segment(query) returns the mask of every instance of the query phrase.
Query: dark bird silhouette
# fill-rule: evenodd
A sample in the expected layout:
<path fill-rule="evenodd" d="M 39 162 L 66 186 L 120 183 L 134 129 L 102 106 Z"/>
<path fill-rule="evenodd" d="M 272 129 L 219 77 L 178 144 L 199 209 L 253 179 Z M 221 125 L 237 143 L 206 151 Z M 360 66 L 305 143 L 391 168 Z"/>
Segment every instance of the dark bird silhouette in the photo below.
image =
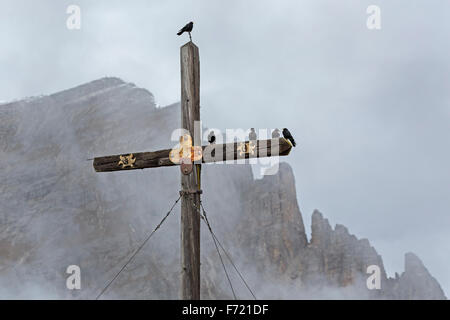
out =
<path fill-rule="evenodd" d="M 216 140 L 216 137 L 213 130 L 209 133 L 208 137 L 208 141 L 210 144 L 214 144 Z"/>
<path fill-rule="evenodd" d="M 251 130 L 249 134 L 249 140 L 257 140 L 257 135 L 254 128 L 251 128 Z"/>
<path fill-rule="evenodd" d="M 178 31 L 177 35 L 179 36 L 185 32 L 188 32 L 190 39 L 192 42 L 191 33 L 193 29 L 193 23 L 192 21 L 190 22 L 183 27 L 183 28 Z"/>
<path fill-rule="evenodd" d="M 295 148 L 296 144 L 296 143 L 293 137 L 287 128 L 284 128 L 282 132 L 284 138 L 290 141 Z"/>
<path fill-rule="evenodd" d="M 273 139 L 276 138 L 280 138 L 280 131 L 277 127 L 272 133 L 272 137 Z"/>

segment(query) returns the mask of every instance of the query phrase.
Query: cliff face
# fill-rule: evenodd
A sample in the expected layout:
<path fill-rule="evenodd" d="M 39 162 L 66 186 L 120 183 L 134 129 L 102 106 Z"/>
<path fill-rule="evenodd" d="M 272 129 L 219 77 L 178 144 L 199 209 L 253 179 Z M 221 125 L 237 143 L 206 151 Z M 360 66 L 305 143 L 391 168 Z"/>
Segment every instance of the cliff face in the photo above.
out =
<path fill-rule="evenodd" d="M 261 281 L 279 281 L 285 285 L 267 292 L 262 288 L 262 292 L 266 294 L 265 298 L 298 298 L 313 299 L 317 298 L 334 299 L 350 298 L 357 299 L 445 299 L 444 293 L 436 280 L 431 276 L 418 257 L 411 253 L 405 254 L 405 272 L 395 278 L 388 278 L 381 257 L 366 239 L 359 239 L 350 233 L 345 226 L 337 224 L 334 229 L 318 210 L 313 211 L 311 225 L 311 240 L 307 240 L 301 213 L 297 203 L 293 172 L 288 164 L 281 163 L 279 173 L 275 176 L 267 176 L 250 184 L 243 200 L 245 216 L 239 224 L 238 230 L 239 240 L 236 244 L 245 252 L 244 256 L 257 265 L 257 274 L 261 275 Z M 381 290 L 368 290 L 366 283 L 368 278 L 367 267 L 373 265 L 380 267 Z"/>
<path fill-rule="evenodd" d="M 88 157 L 160 149 L 174 145 L 169 136 L 180 125 L 179 104 L 158 109 L 150 92 L 115 78 L 105 78 L 56 94 L 0 105 L 0 225 L 0 298 L 94 298 L 167 211 L 177 197 L 180 183 L 178 167 L 151 169 L 137 172 L 95 173 Z M 381 258 L 366 239 L 358 239 L 339 224 L 333 229 L 319 211 L 313 212 L 311 240 L 308 241 L 296 196 L 294 176 L 289 165 L 282 162 L 278 174 L 254 181 L 249 165 L 205 165 L 203 171 L 203 201 L 214 229 L 259 298 L 346 298 L 441 299 L 445 297 L 437 281 L 431 276 L 418 258 L 412 254 L 406 254 L 405 272 L 394 278 L 387 278 Z M 179 207 L 104 295 L 108 298 L 153 298 L 165 299 L 178 297 L 179 245 Z M 230 298 L 230 292 L 207 229 L 202 228 L 202 298 Z M 82 275 L 82 291 L 66 290 L 66 267 L 72 264 L 80 265 Z M 379 265 L 381 272 L 381 290 L 367 290 L 367 265 Z M 229 267 L 240 299 L 250 297 Z"/>

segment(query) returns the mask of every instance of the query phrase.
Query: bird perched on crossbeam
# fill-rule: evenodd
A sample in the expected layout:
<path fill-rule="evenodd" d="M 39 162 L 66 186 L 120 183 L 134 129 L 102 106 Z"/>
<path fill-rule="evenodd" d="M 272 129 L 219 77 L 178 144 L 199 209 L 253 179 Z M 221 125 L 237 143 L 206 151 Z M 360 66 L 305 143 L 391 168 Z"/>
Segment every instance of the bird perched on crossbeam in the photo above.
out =
<path fill-rule="evenodd" d="M 253 140 L 251 141 L 257 140 L 257 135 L 254 128 L 251 128 L 249 135 L 249 140 Z"/>
<path fill-rule="evenodd" d="M 215 134 L 213 130 L 212 129 L 208 136 L 208 142 L 211 144 L 215 144 L 216 138 Z"/>
<path fill-rule="evenodd" d="M 296 143 L 293 137 L 287 128 L 283 128 L 283 129 L 282 133 L 284 138 L 290 141 L 293 146 L 295 147 L 296 145 Z"/>
<path fill-rule="evenodd" d="M 179 36 L 185 32 L 188 32 L 189 36 L 191 42 L 192 41 L 191 34 L 191 33 L 193 29 L 193 23 L 192 21 L 190 22 L 183 27 L 183 28 L 178 31 L 177 35 Z"/>
<path fill-rule="evenodd" d="M 279 138 L 280 138 L 280 131 L 277 127 L 272 133 L 272 139 Z"/>

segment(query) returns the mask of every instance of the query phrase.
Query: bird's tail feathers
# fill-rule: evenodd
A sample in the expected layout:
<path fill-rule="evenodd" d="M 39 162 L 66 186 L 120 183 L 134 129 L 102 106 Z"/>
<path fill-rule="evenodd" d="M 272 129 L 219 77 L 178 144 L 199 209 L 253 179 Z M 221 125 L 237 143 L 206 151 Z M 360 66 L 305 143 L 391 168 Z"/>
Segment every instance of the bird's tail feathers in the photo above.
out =
<path fill-rule="evenodd" d="M 176 34 L 179 36 L 184 32 L 182 31 L 180 31 Z"/>

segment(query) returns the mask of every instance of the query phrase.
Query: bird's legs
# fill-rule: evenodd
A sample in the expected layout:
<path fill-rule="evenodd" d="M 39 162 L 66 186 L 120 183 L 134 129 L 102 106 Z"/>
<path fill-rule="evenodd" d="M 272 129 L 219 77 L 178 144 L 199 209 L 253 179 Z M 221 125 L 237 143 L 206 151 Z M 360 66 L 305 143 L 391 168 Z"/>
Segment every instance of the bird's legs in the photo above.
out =
<path fill-rule="evenodd" d="M 191 43 L 192 41 L 191 34 L 192 33 L 188 32 Z"/>

